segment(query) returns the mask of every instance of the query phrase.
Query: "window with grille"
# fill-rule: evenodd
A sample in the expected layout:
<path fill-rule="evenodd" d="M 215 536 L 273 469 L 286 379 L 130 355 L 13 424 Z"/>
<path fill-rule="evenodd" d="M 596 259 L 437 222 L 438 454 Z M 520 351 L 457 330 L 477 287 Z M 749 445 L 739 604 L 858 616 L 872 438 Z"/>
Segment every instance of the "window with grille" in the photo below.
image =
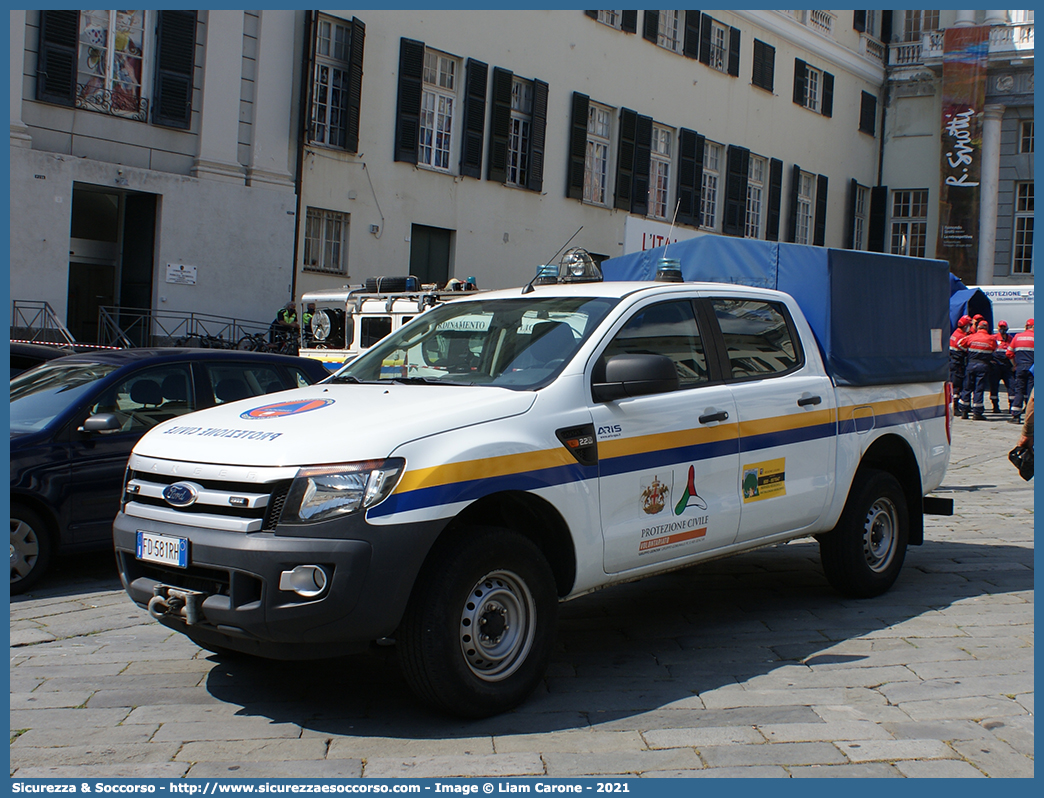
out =
<path fill-rule="evenodd" d="M 658 45 L 674 52 L 680 52 L 682 43 L 681 39 L 682 11 L 658 11 L 658 30 L 657 41 Z"/>
<path fill-rule="evenodd" d="M 727 71 L 728 63 L 729 42 L 728 37 L 730 32 L 727 28 L 716 21 L 712 21 L 711 25 L 710 54 L 710 58 L 709 65 L 716 70 L 724 72 Z"/>
<path fill-rule="evenodd" d="M 1015 223 L 1013 249 L 1013 274 L 1032 275 L 1034 192 L 1034 182 L 1016 184 Z"/>
<path fill-rule="evenodd" d="M 507 174 L 507 183 L 516 186 L 526 187 L 529 176 L 528 154 L 530 149 L 533 101 L 533 82 L 515 76 L 512 81 L 511 110 L 511 118 L 509 128 Z"/>
<path fill-rule="evenodd" d="M 351 27 L 320 17 L 316 30 L 316 55 L 312 109 L 312 139 L 314 143 L 344 148 L 347 142 L 349 62 L 351 39 Z"/>
<path fill-rule="evenodd" d="M 813 218 L 814 214 L 816 182 L 815 175 L 802 171 L 799 176 L 795 237 L 795 243 L 802 244 L 813 244 Z"/>
<path fill-rule="evenodd" d="M 607 192 L 607 184 L 612 112 L 608 107 L 590 103 L 588 111 L 588 117 L 583 200 L 599 204 L 606 204 Z"/>
<path fill-rule="evenodd" d="M 654 124 L 651 146 L 650 158 L 649 215 L 659 219 L 666 219 L 670 216 L 669 199 L 670 170 L 673 146 L 673 130 Z"/>
<path fill-rule="evenodd" d="M 1025 154 L 1034 152 L 1034 120 L 1030 119 L 1020 121 L 1020 127 L 1019 152 Z"/>
<path fill-rule="evenodd" d="M 717 229 L 718 225 L 719 197 L 719 189 L 721 181 L 721 173 L 722 145 L 707 141 L 704 147 L 704 163 L 701 198 L 701 226 L 706 228 Z"/>
<path fill-rule="evenodd" d="M 869 220 L 870 188 L 859 185 L 855 186 L 852 248 L 858 250 L 867 250 L 867 235 Z"/>
<path fill-rule="evenodd" d="M 147 102 L 144 98 L 142 89 L 146 79 L 145 70 L 153 53 L 147 52 L 146 25 L 146 10 L 95 10 L 80 12 L 77 55 L 76 106 L 142 121 L 147 119 Z"/>
<path fill-rule="evenodd" d="M 744 234 L 745 238 L 761 239 L 763 235 L 764 203 L 766 196 L 766 182 L 768 170 L 767 159 L 757 156 L 751 155 L 749 159 L 746 200 Z"/>
<path fill-rule="evenodd" d="M 622 22 L 621 11 L 617 10 L 597 10 L 597 21 L 619 30 L 622 26 Z"/>
<path fill-rule="evenodd" d="M 308 207 L 307 211 L 304 243 L 303 266 L 305 271 L 347 275 L 347 247 L 349 224 L 349 214 Z"/>
<path fill-rule="evenodd" d="M 908 42 L 920 42 L 923 33 L 938 30 L 939 26 L 939 10 L 905 10 L 903 41 Z"/>
<path fill-rule="evenodd" d="M 424 53 L 423 86 L 420 120 L 420 139 L 418 149 L 418 164 L 442 171 L 450 171 L 457 93 L 457 76 L 460 71 L 459 60 L 426 48 Z"/>
<path fill-rule="evenodd" d="M 803 105 L 810 110 L 819 112 L 821 108 L 821 96 L 820 89 L 822 81 L 822 72 L 815 68 L 806 66 L 805 77 L 805 97 Z"/>
<path fill-rule="evenodd" d="M 919 257 L 924 257 L 926 253 L 928 200 L 929 193 L 927 189 L 918 190 L 898 190 L 893 192 L 891 238 L 891 253 Z"/>

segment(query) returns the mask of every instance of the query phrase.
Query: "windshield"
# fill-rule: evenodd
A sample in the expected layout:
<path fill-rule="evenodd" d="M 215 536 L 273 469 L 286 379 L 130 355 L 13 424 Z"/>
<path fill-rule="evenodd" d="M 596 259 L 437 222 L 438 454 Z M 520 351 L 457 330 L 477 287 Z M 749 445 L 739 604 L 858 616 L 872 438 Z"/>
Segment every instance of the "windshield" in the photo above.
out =
<path fill-rule="evenodd" d="M 520 298 L 449 302 L 424 313 L 338 372 L 331 382 L 368 382 L 397 380 L 464 385 L 489 385 L 517 389 L 533 389 L 548 383 L 567 363 L 618 300 L 613 298 L 570 297 Z"/>
<path fill-rule="evenodd" d="M 78 404 L 100 379 L 119 368 L 118 364 L 96 363 L 84 363 L 70 364 L 57 363 L 41 365 L 10 380 L 10 428 L 12 432 L 29 433 L 43 429 L 68 407 Z"/>

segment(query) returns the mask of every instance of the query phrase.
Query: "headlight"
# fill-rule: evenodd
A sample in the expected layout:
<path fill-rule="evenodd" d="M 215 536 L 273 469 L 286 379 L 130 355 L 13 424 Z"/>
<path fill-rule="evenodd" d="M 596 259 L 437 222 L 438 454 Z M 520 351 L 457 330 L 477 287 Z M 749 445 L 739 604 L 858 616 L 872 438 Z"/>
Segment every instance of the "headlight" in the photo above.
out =
<path fill-rule="evenodd" d="M 348 514 L 374 506 L 384 500 L 394 490 L 404 470 L 405 461 L 399 457 L 381 461 L 370 461 L 304 468 L 299 470 L 288 492 L 281 518 L 283 523 L 313 523 Z"/>

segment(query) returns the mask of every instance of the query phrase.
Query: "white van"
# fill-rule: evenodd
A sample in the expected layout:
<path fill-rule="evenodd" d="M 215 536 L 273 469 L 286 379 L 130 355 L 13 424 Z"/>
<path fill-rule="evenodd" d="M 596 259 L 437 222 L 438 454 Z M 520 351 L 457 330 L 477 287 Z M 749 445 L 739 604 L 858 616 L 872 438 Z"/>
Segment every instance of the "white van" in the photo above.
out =
<path fill-rule="evenodd" d="M 981 290 L 990 300 L 992 306 L 994 327 L 1000 319 L 1007 321 L 1009 332 L 1013 334 L 1025 330 L 1026 321 L 1034 316 L 1034 285 L 1029 285 L 985 286 L 970 286 L 970 288 Z"/>

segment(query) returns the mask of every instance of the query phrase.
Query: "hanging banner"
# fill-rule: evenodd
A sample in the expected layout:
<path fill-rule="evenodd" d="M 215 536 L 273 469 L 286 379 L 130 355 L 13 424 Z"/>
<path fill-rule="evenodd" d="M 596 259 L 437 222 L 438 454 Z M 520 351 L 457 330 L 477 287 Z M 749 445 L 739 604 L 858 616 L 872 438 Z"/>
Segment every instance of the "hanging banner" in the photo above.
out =
<path fill-rule="evenodd" d="M 982 141 L 982 123 L 985 104 L 989 26 L 948 28 L 944 34 L 944 47 L 942 81 L 942 151 L 938 242 L 936 257 L 950 261 L 951 272 L 964 280 L 974 282 L 977 272 Z"/>

